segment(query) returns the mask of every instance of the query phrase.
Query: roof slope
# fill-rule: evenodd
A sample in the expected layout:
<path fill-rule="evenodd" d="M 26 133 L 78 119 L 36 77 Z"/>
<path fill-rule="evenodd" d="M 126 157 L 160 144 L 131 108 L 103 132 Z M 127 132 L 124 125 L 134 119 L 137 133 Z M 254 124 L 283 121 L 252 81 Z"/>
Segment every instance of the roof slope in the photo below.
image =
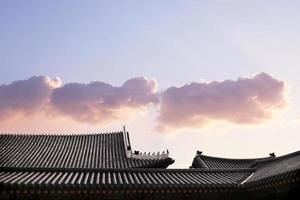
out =
<path fill-rule="evenodd" d="M 0 188 L 3 189 L 2 196 L 8 195 L 8 199 L 14 199 L 19 196 L 26 198 L 39 199 L 48 195 L 63 198 L 72 196 L 75 200 L 81 197 L 73 196 L 82 194 L 85 199 L 87 194 L 92 199 L 129 199 L 150 199 L 199 199 L 199 195 L 204 199 L 293 199 L 286 197 L 300 196 L 300 152 L 295 152 L 284 156 L 265 159 L 258 159 L 245 169 L 241 167 L 234 169 L 227 168 L 219 169 L 220 168 L 210 169 L 201 168 L 195 169 L 162 169 L 120 168 L 116 169 L 78 168 L 31 168 L 9 167 L 0 167 Z"/>
<path fill-rule="evenodd" d="M 277 180 L 283 179 L 285 178 L 296 177 L 300 175 L 300 151 L 299 151 L 289 154 L 265 161 L 257 161 L 253 166 L 255 169 L 255 171 L 251 177 L 249 177 L 245 183 L 250 185 L 264 181 L 265 184 L 267 182 L 265 181 L 271 182 Z"/>
<path fill-rule="evenodd" d="M 253 164 L 257 162 L 257 161 L 261 161 L 271 159 L 272 157 L 259 158 L 247 159 L 239 159 L 225 158 L 202 155 L 202 152 L 197 151 L 197 153 L 194 159 L 191 167 L 194 168 L 198 168 L 217 169 L 243 169 L 252 168 Z"/>
<path fill-rule="evenodd" d="M 121 188 L 119 187 L 128 188 L 136 187 L 139 188 L 193 188 L 222 187 L 222 188 L 226 187 L 230 188 L 235 187 L 243 180 L 250 175 L 252 171 L 248 170 L 226 170 L 221 172 L 213 170 L 174 169 L 103 169 L 95 170 L 81 169 L 77 170 L 55 169 L 32 170 L 2 169 L 0 172 L 0 186 L 8 187 L 27 188 L 33 188 L 50 187 L 63 188 L 82 187 L 86 186 L 90 188 Z"/>
<path fill-rule="evenodd" d="M 285 155 L 278 157 L 275 156 L 275 154 L 269 154 L 274 156 L 264 158 L 244 159 L 234 159 L 215 157 L 210 156 L 202 155 L 202 152 L 197 151 L 197 153 L 193 161 L 192 168 L 203 169 L 212 169 L 221 171 L 223 170 L 230 169 L 240 171 L 238 170 L 252 169 L 253 173 L 243 181 L 243 184 L 248 185 L 252 185 L 275 181 L 280 180 L 287 178 L 295 177 L 299 176 L 300 166 L 300 151 L 295 152 Z"/>
<path fill-rule="evenodd" d="M 247 199 L 292 199 L 291 197 L 294 195 L 300 196 L 300 151 L 278 157 L 274 154 L 270 154 L 270 157 L 253 159 L 232 159 L 207 156 L 198 151 L 193 161 L 192 167 L 201 170 L 207 169 L 208 170 L 216 170 L 220 172 L 230 169 L 234 169 L 241 172 L 245 170 L 252 170 L 252 173 L 245 176 L 243 181 L 239 183 L 241 193 L 242 192 L 247 192 Z"/>
<path fill-rule="evenodd" d="M 171 158 L 169 158 L 167 153 L 154 155 L 136 155 L 132 153 L 128 133 L 126 135 L 122 132 L 113 132 L 115 133 L 99 134 L 77 135 L 16 135 L 8 134 L 0 135 L 0 167 L 38 168 L 87 168 L 91 169 L 108 168 L 125 168 L 166 167 L 174 162 Z"/>

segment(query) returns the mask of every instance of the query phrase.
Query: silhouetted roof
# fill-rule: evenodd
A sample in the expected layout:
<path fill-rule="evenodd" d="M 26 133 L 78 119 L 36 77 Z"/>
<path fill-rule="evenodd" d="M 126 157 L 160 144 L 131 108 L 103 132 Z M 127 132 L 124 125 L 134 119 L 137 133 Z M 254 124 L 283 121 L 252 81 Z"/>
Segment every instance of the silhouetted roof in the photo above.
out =
<path fill-rule="evenodd" d="M 145 187 L 154 188 L 181 188 L 216 187 L 233 187 L 240 183 L 251 174 L 252 170 L 226 170 L 222 171 L 212 170 L 175 169 L 101 169 L 97 170 L 77 169 L 68 170 L 66 169 L 37 169 L 33 170 L 13 169 L 3 168 L 0 174 L 0 183 L 4 186 L 13 186 L 17 187 L 30 188 L 34 187 L 39 188 L 48 187 L 48 186 L 61 188 L 72 187 L 87 186 L 93 188 L 97 187 L 100 188 L 106 187 L 115 188 L 123 187 L 128 188 L 127 186 L 141 188 Z"/>
<path fill-rule="evenodd" d="M 270 183 L 274 183 L 275 181 L 287 179 L 291 178 L 296 177 L 300 178 L 300 151 L 298 151 L 293 153 L 278 157 L 275 158 L 262 161 L 259 160 L 254 163 L 252 167 L 256 170 L 255 171 L 245 182 L 245 184 L 250 186 L 253 185 Z"/>
<path fill-rule="evenodd" d="M 113 132 L 115 133 L 78 135 L 18 135 L 6 134 L 0 135 L 0 167 L 40 168 L 86 168 L 90 169 L 109 168 L 134 168 L 161 167 L 165 168 L 174 162 L 174 160 L 168 157 L 168 153 L 150 154 L 132 153 L 128 134 L 121 132 Z"/>
<path fill-rule="evenodd" d="M 283 178 L 286 176 L 293 176 L 297 174 L 300 169 L 300 151 L 295 152 L 285 155 L 276 158 L 275 154 L 272 156 L 264 158 L 244 159 L 235 159 L 215 157 L 204 155 L 201 154 L 203 153 L 198 151 L 193 161 L 192 168 L 203 169 L 213 169 L 217 170 L 232 169 L 239 170 L 252 169 L 254 170 L 252 174 L 245 181 L 248 185 L 252 185 L 250 183 L 258 182 L 262 180 L 270 179 L 274 180 L 278 178 Z"/>
<path fill-rule="evenodd" d="M 224 158 L 205 155 L 204 155 L 199 150 L 194 159 L 191 167 L 194 168 L 198 168 L 217 169 L 245 169 L 252 168 L 253 164 L 254 164 L 258 161 L 268 160 L 273 158 L 271 157 L 260 158 L 242 159 Z"/>
<path fill-rule="evenodd" d="M 240 184 L 242 191 L 249 192 L 248 195 L 249 199 L 254 199 L 258 197 L 265 198 L 265 195 L 273 193 L 271 194 L 275 195 L 269 199 L 275 198 L 279 194 L 288 194 L 289 191 L 300 191 L 300 151 L 285 155 L 284 156 L 276 157 L 274 153 L 270 154 L 270 157 L 249 159 L 235 159 L 216 157 L 204 155 L 198 150 L 193 162 L 191 168 L 195 168 L 201 170 L 207 169 L 210 170 L 217 170 L 221 171 L 225 169 L 234 169 L 238 171 L 253 170 Z M 288 197 L 283 196 L 279 198 L 285 199 Z"/>
<path fill-rule="evenodd" d="M 80 199 L 77 195 L 83 194 L 82 198 L 87 199 L 87 193 L 92 200 L 100 197 L 104 199 L 141 199 L 141 197 L 160 199 L 198 199 L 200 194 L 204 199 L 234 199 L 254 199 L 263 198 L 272 199 L 280 197 L 279 199 L 286 199 L 288 194 L 292 192 L 299 195 L 300 177 L 300 151 L 278 157 L 274 155 L 266 158 L 250 159 L 232 159 L 207 156 L 198 151 L 193 163 L 194 169 L 163 169 L 174 161 L 168 157 L 168 153 L 149 155 L 132 152 L 128 135 L 121 132 L 116 133 L 81 135 L 0 135 L 0 199 L 6 196 L 11 200 L 20 195 L 24 198 L 40 199 L 48 195 L 54 194 L 53 198 L 64 199 L 66 194 L 75 199 Z"/>

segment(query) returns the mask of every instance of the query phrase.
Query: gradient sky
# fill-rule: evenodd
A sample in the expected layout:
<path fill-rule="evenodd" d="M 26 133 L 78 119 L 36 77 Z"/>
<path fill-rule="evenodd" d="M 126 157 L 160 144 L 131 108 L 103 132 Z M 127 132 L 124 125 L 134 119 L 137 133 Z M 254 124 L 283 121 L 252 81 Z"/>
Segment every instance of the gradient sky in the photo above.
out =
<path fill-rule="evenodd" d="M 22 119 L 11 125 L 1 125 L 0 132 L 62 132 L 119 131 L 124 123 L 131 134 L 133 148 L 143 151 L 157 151 L 169 149 L 172 157 L 176 160 L 172 167 L 189 167 L 196 150 L 200 150 L 209 155 L 228 157 L 256 157 L 267 156 L 270 151 L 280 155 L 300 149 L 300 137 L 298 131 L 300 127 L 300 15 L 300 2 L 295 0 L 285 1 L 274 0 L 174 1 L 82 1 L 21 1 L 1 0 L 0 8 L 0 85 L 9 84 L 13 81 L 27 79 L 35 75 L 58 77 L 65 83 L 73 82 L 86 83 L 93 81 L 102 81 L 117 87 L 133 77 L 142 76 L 157 79 L 160 92 L 172 86 L 180 86 L 191 82 L 210 81 L 236 80 L 240 77 L 250 77 L 263 71 L 288 85 L 287 106 L 265 123 L 248 126 L 223 122 L 218 122 L 202 128 L 178 131 L 174 134 L 161 133 L 155 129 L 157 111 L 153 107 L 130 118 L 103 125 L 88 124 L 64 119 L 52 120 L 42 118 Z"/>

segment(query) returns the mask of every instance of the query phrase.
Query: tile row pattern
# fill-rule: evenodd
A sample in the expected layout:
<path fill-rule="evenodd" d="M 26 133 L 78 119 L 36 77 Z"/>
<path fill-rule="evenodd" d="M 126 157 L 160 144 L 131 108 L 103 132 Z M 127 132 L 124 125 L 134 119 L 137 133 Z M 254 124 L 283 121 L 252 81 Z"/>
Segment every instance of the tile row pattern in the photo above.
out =
<path fill-rule="evenodd" d="M 275 188 L 270 190 L 278 191 L 278 187 L 282 186 L 291 188 L 295 187 L 299 187 L 300 190 L 300 151 L 278 157 L 271 157 L 252 159 L 231 159 L 215 157 L 210 156 L 202 155 L 202 152 L 198 153 L 197 154 L 193 161 L 192 168 L 203 169 L 209 169 L 220 170 L 229 169 L 242 170 L 251 169 L 254 171 L 240 184 L 243 188 L 249 191 L 258 191 L 256 190 Z"/>
<path fill-rule="evenodd" d="M 196 195 L 203 189 L 211 191 L 221 192 L 227 189 L 235 189 L 239 192 L 249 191 L 251 195 L 257 195 L 256 189 L 274 187 L 270 192 L 278 191 L 279 185 L 287 185 L 287 188 L 296 188 L 298 192 L 300 169 L 300 152 L 295 152 L 286 156 L 258 159 L 229 159 L 206 156 L 200 154 L 195 157 L 193 165 L 197 162 L 200 169 L 144 169 L 148 166 L 161 166 L 172 160 L 164 155 L 159 157 L 154 155 L 145 157 L 138 153 L 133 159 L 127 151 L 132 148 L 127 145 L 125 137 L 121 131 L 116 133 L 87 135 L 63 135 L 59 136 L 49 135 L 1 135 L 0 140 L 0 189 L 7 191 L 15 191 L 17 195 L 20 189 L 24 192 L 33 191 L 63 190 L 84 189 L 95 189 L 103 193 L 107 188 L 110 192 L 119 189 L 129 191 L 154 189 L 152 191 L 168 190 L 177 192 L 189 190 L 196 191 Z M 213 190 L 220 187 L 220 190 Z"/>
<path fill-rule="evenodd" d="M 83 171 L 77 170 L 73 171 L 61 170 L 26 171 L 0 171 L 0 187 L 27 188 L 56 188 L 81 187 L 94 188 L 92 187 L 101 188 L 128 188 L 137 187 L 141 188 L 145 187 L 150 188 L 178 188 L 217 187 L 217 186 L 224 187 L 234 187 L 252 173 L 248 170 L 232 171 L 226 171 L 176 170 L 169 169 L 157 170 L 142 170 L 134 169 L 130 170 L 122 169 L 117 170 L 99 170 L 89 171 L 91 170 Z"/>
<path fill-rule="evenodd" d="M 127 155 L 127 147 L 123 132 L 114 132 L 116 133 L 81 135 L 20 135 L 4 134 L 0 135 L 0 167 L 11 167 L 34 168 L 88 168 L 92 169 L 107 168 L 131 168 L 154 167 L 165 167 L 174 162 L 172 159 L 167 156 L 148 156 L 144 159 L 140 158 L 132 158 Z"/>
<path fill-rule="evenodd" d="M 300 179 L 300 151 L 285 155 L 272 160 L 270 160 L 263 162 L 257 162 L 255 169 L 256 169 L 254 174 L 249 177 L 245 183 L 249 185 L 260 183 L 274 182 L 276 180 L 281 180 L 291 177 L 289 178 L 294 177 Z"/>

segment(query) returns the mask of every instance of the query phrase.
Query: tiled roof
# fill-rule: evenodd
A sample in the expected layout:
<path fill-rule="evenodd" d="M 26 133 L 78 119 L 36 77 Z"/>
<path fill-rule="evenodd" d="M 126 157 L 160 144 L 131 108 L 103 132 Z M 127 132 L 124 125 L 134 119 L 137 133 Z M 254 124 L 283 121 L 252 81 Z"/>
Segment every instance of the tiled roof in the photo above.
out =
<path fill-rule="evenodd" d="M 252 168 L 253 164 L 254 164 L 258 161 L 267 160 L 271 158 L 272 157 L 263 158 L 243 159 L 237 159 L 225 158 L 202 155 L 202 152 L 198 152 L 195 157 L 192 164 L 191 168 L 198 168 L 217 169 L 243 169 Z"/>
<path fill-rule="evenodd" d="M 107 169 L 93 170 L 81 169 L 71 170 L 53 169 L 33 170 L 11 169 L 3 168 L 0 173 L 0 186 L 8 188 L 12 187 L 21 188 L 54 188 L 74 188 L 78 187 L 99 188 L 164 188 L 212 188 L 216 187 L 229 188 L 237 187 L 243 180 L 251 174 L 252 170 L 226 170 L 222 171 L 216 170 L 171 169 Z"/>
<path fill-rule="evenodd" d="M 148 155 L 139 153 L 136 155 L 132 153 L 128 135 L 121 132 L 114 132 L 116 133 L 79 135 L 20 135 L 4 134 L 0 135 L 0 167 L 11 167 L 34 168 L 87 168 L 91 169 L 108 168 L 127 168 L 166 167 L 174 162 L 168 155 L 168 153 L 154 154 Z"/>
<path fill-rule="evenodd" d="M 276 157 L 275 154 L 270 154 L 271 156 L 266 158 L 250 159 L 232 159 L 215 157 L 203 155 L 198 151 L 196 156 L 193 161 L 192 168 L 202 169 L 219 170 L 221 171 L 225 169 L 232 169 L 244 171 L 246 169 L 253 170 L 240 184 L 240 190 L 243 192 L 247 192 L 248 197 L 246 198 L 250 199 L 265 198 L 268 194 L 267 198 L 270 199 L 278 198 L 279 199 L 289 199 L 289 193 L 297 193 L 299 196 L 300 186 L 300 151 L 285 155 L 284 156 Z"/>
<path fill-rule="evenodd" d="M 271 199 L 280 195 L 285 199 L 287 193 L 293 192 L 299 194 L 300 182 L 300 152 L 296 152 L 280 157 L 271 156 L 266 158 L 252 159 L 233 159 L 205 156 L 198 152 L 193 162 L 192 169 L 162 169 L 173 162 L 168 153 L 154 154 L 142 154 L 136 151 L 132 152 L 128 135 L 121 132 L 116 133 L 81 135 L 0 135 L 0 199 L 8 195 L 10 200 L 21 195 L 23 199 L 39 199 L 48 198 L 49 193 L 54 195 L 55 199 L 59 194 L 61 199 L 65 199 L 64 195 L 72 195 L 66 198 L 75 198 L 82 193 L 85 200 L 87 192 L 94 199 L 100 198 L 105 199 L 140 199 L 141 195 L 146 195 L 147 199 L 155 197 L 155 199 L 198 199 L 200 194 L 205 199 L 255 199 L 259 196 L 263 198 L 267 195 L 273 195 Z M 174 196 L 165 198 L 169 193 Z"/>
<path fill-rule="evenodd" d="M 298 151 L 293 153 L 282 156 L 272 159 L 265 161 L 257 161 L 254 166 L 255 170 L 255 172 L 249 177 L 245 183 L 247 185 L 253 185 L 257 184 L 266 183 L 268 182 L 271 183 L 277 180 L 282 180 L 287 179 L 292 177 L 296 177 L 300 178 L 300 151 Z"/>

